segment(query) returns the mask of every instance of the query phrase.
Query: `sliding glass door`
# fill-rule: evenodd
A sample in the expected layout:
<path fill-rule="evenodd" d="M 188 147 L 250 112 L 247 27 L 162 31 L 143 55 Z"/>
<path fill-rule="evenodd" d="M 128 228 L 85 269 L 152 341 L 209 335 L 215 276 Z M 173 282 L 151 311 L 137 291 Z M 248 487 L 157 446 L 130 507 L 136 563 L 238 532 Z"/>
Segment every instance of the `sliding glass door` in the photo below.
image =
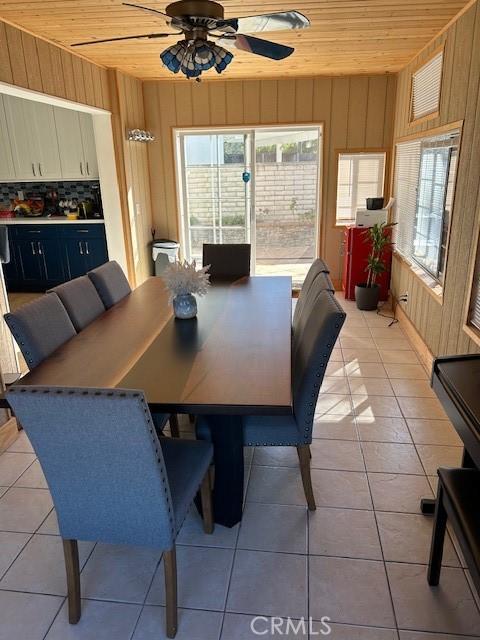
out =
<path fill-rule="evenodd" d="M 182 211 L 184 234 L 185 252 L 188 258 L 201 261 L 203 243 L 251 243 L 251 237 L 251 182 L 247 178 L 251 171 L 250 148 L 250 133 L 242 133 L 221 134 L 194 134 L 182 135 L 180 151 L 182 164 L 183 187 L 182 192 Z"/>
<path fill-rule="evenodd" d="M 318 190 L 321 152 L 321 129 L 317 127 L 294 128 L 276 127 L 269 129 L 264 128 L 221 131 L 189 131 L 177 132 L 176 148 L 184 250 L 186 257 L 200 261 L 203 243 L 250 243 L 252 247 L 252 272 L 258 274 L 291 275 L 295 284 L 301 285 L 310 264 L 316 256 L 319 204 Z"/>

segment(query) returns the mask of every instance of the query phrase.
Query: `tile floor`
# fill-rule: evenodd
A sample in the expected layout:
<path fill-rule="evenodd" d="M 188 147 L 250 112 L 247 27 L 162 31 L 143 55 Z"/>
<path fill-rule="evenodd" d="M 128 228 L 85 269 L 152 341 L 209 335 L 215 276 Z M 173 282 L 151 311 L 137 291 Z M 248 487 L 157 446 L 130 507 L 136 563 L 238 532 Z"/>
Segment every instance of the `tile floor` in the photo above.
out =
<path fill-rule="evenodd" d="M 399 325 L 388 328 L 388 321 L 373 313 L 358 312 L 352 303 L 344 302 L 348 317 L 328 369 L 316 411 L 312 452 L 312 474 L 318 509 L 309 515 L 306 510 L 295 451 L 282 448 L 247 450 L 246 501 L 242 525 L 230 530 L 218 526 L 213 536 L 203 535 L 198 515 L 191 512 L 178 537 L 179 602 L 180 610 L 178 640 L 250 640 L 257 637 L 249 628 L 253 616 L 313 617 L 312 633 L 284 633 L 287 638 L 321 638 L 321 617 L 330 617 L 333 640 L 456 640 L 480 637 L 480 614 L 466 574 L 451 538 L 447 540 L 441 586 L 431 589 L 425 580 L 432 519 L 419 514 L 419 498 L 434 495 L 436 466 L 460 464 L 461 444 L 428 384 L 427 374 Z M 80 551 L 82 567 L 83 616 L 75 628 L 67 624 L 62 551 L 52 504 L 42 473 L 25 435 L 21 436 L 0 459 L 0 640 L 159 640 L 164 637 L 164 589 L 160 554 L 154 550 L 81 543 Z M 191 436 L 188 421 L 182 421 L 185 437 Z"/>

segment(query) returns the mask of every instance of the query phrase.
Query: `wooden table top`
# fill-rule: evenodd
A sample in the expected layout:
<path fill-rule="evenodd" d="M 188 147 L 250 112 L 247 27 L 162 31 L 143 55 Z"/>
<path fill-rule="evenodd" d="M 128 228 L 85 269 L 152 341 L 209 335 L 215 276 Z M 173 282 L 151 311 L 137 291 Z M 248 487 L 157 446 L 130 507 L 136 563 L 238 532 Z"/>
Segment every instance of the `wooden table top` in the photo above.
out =
<path fill-rule="evenodd" d="M 257 277 L 243 278 L 233 283 L 215 283 L 206 296 L 198 299 L 198 317 L 193 320 L 177 320 L 173 317 L 163 279 L 152 277 L 60 348 L 33 371 L 21 379 L 21 384 L 82 387 L 113 387 L 143 390 L 152 409 L 168 412 L 250 414 L 287 414 L 292 412 L 291 379 L 291 279 L 287 277 Z"/>

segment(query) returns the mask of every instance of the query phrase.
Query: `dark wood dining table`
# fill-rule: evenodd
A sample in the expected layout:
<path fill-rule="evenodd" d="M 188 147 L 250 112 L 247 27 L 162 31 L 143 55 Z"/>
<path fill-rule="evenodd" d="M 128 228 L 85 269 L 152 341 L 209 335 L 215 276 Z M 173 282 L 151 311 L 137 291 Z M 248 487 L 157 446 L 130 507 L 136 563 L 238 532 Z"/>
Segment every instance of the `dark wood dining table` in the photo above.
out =
<path fill-rule="evenodd" d="M 279 415 L 292 413 L 291 372 L 291 278 L 260 276 L 242 278 L 235 281 L 213 284 L 206 296 L 198 299 L 198 316 L 191 320 L 174 319 L 163 280 L 157 277 L 150 278 L 119 303 L 111 308 L 20 380 L 19 384 L 79 387 L 142 389 L 153 412 L 200 414 L 208 416 L 214 447 L 215 471 L 214 506 L 216 522 L 231 527 L 241 519 L 243 496 L 243 450 L 242 415 Z"/>

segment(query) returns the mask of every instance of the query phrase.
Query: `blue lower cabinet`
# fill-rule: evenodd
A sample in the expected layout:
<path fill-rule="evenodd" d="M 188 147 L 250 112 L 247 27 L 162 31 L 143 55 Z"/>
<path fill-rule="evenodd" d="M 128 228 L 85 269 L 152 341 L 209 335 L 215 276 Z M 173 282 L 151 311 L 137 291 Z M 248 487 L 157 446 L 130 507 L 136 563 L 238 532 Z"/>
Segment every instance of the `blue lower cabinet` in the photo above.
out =
<path fill-rule="evenodd" d="M 42 262 L 38 248 L 37 241 L 20 239 L 16 242 L 15 251 L 15 256 L 18 266 L 18 279 L 21 286 L 20 290 L 31 291 L 38 291 L 43 279 Z"/>
<path fill-rule="evenodd" d="M 92 269 L 108 261 L 108 256 L 105 238 L 94 237 L 80 238 L 65 238 L 64 243 L 64 248 L 69 277 L 71 279 L 83 275 Z"/>
<path fill-rule="evenodd" d="M 3 265 L 7 291 L 44 291 L 63 282 L 85 274 L 91 269 L 109 260 L 108 256 L 104 225 L 72 224 L 65 223 L 56 225 L 17 225 L 8 227 L 11 252 L 11 262 L 7 265 Z"/>

